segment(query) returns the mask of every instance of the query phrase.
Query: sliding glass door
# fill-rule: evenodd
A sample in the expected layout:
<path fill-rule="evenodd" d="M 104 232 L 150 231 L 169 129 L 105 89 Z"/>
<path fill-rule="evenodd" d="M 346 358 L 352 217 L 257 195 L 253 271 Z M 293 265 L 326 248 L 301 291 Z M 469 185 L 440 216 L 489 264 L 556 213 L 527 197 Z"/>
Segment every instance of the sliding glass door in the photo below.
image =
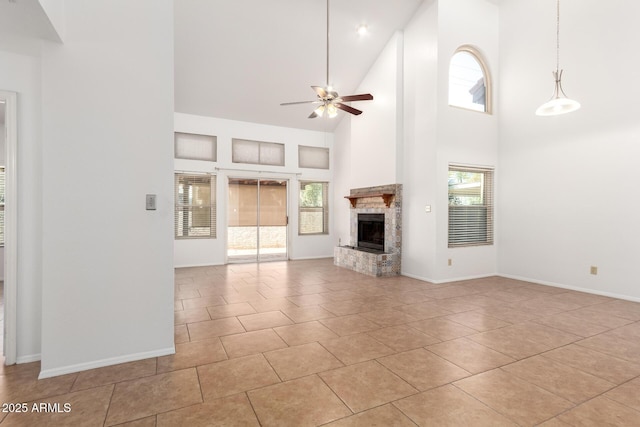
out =
<path fill-rule="evenodd" d="M 287 260 L 287 180 L 233 178 L 229 178 L 228 189 L 228 198 L 227 257 L 229 262 L 252 262 L 282 260 Z"/>

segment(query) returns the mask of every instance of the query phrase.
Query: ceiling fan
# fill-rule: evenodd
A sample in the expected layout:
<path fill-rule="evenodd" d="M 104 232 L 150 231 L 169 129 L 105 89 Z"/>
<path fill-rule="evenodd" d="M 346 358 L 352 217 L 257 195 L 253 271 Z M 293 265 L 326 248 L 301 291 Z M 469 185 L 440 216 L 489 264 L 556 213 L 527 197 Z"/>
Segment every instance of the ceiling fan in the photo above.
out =
<path fill-rule="evenodd" d="M 321 104 L 307 117 L 310 118 L 322 117 L 325 111 L 330 118 L 336 117 L 339 109 L 354 115 L 361 115 L 362 111 L 345 104 L 345 102 L 373 100 L 372 94 L 364 94 L 341 96 L 329 85 L 329 0 L 327 0 L 327 31 L 326 44 L 327 48 L 326 63 L 326 87 L 314 86 L 310 87 L 316 92 L 317 100 L 281 103 L 282 106 L 288 105 L 305 104 Z"/>

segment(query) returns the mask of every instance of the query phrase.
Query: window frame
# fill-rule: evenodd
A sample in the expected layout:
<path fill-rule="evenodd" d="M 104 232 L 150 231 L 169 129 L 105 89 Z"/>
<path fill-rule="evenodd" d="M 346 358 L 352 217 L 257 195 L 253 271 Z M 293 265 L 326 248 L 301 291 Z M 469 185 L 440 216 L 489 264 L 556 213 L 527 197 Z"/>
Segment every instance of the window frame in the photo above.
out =
<path fill-rule="evenodd" d="M 194 172 L 174 172 L 174 240 L 201 239 L 217 239 L 217 202 L 216 198 L 217 176 L 214 174 Z M 209 234 L 205 235 L 190 235 L 178 234 L 179 229 L 178 225 L 179 221 L 179 214 L 181 210 L 191 211 L 195 208 L 209 208 Z M 199 205 L 180 202 L 179 189 L 179 182 L 180 178 L 191 179 L 194 181 L 198 179 L 208 178 L 209 190 L 209 205 Z M 193 228 L 193 216 L 191 219 L 186 221 L 191 225 L 187 228 Z"/>
<path fill-rule="evenodd" d="M 494 226 L 495 208 L 495 168 L 491 167 L 474 166 L 455 164 L 450 164 L 447 172 L 448 194 L 448 216 L 447 225 L 448 247 L 452 248 L 482 246 L 489 246 L 494 244 L 495 224 Z M 452 171 L 456 172 L 483 173 L 483 183 L 481 192 L 483 201 L 481 204 L 463 205 L 456 205 L 451 203 L 451 188 L 449 185 L 449 175 Z M 463 233 L 458 230 L 455 236 L 466 235 L 467 239 L 463 241 L 459 241 L 460 237 L 456 237 L 452 243 L 452 221 L 458 222 L 465 213 L 471 217 L 465 224 L 469 228 L 469 223 L 474 221 L 473 213 L 485 209 L 485 213 L 484 228 L 475 228 L 481 232 L 468 231 Z M 484 231 L 485 239 L 481 241 L 473 238 L 482 234 Z"/>
<path fill-rule="evenodd" d="M 485 111 L 480 111 L 458 105 L 451 104 L 449 98 L 447 100 L 448 105 L 451 107 L 457 108 L 469 111 L 491 115 L 493 114 L 492 91 L 492 81 L 487 62 L 479 49 L 472 45 L 466 44 L 458 47 L 451 56 L 449 63 L 448 82 L 448 89 L 450 88 L 451 82 L 450 78 L 451 62 L 454 56 L 460 53 L 466 53 L 472 56 L 477 62 L 479 64 L 483 74 L 485 86 Z"/>
<path fill-rule="evenodd" d="M 299 181 L 300 188 L 298 198 L 298 236 L 327 235 L 329 234 L 329 181 L 313 180 Z M 303 207 L 301 198 L 302 196 L 302 187 L 310 184 L 322 184 L 322 206 L 318 207 Z M 302 214 L 305 212 L 318 212 L 318 211 L 322 212 L 323 218 L 322 224 L 323 230 L 320 232 L 304 232 L 301 230 L 302 222 Z"/>

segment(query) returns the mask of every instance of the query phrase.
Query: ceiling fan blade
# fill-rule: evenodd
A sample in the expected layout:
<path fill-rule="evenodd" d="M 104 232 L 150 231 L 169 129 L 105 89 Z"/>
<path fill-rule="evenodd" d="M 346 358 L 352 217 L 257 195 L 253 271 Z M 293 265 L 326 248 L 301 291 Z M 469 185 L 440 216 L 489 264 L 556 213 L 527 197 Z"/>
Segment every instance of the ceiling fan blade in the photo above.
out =
<path fill-rule="evenodd" d="M 315 110 L 307 117 L 310 119 L 312 119 L 318 117 L 318 116 L 315 111 Z"/>
<path fill-rule="evenodd" d="M 353 95 L 343 96 L 339 98 L 341 102 L 362 101 L 369 100 L 373 100 L 373 96 L 370 94 L 361 94 L 357 95 Z"/>
<path fill-rule="evenodd" d="M 334 103 L 334 105 L 338 108 L 354 115 L 358 115 L 362 114 L 362 111 L 349 106 L 338 102 Z"/>
<path fill-rule="evenodd" d="M 322 103 L 322 101 L 318 100 L 314 100 L 312 101 L 308 101 L 292 102 L 282 103 L 279 105 L 283 106 L 290 105 L 305 104 Z"/>
<path fill-rule="evenodd" d="M 325 89 L 325 88 L 317 86 L 311 86 L 312 88 L 317 94 L 320 98 L 325 98 L 328 94 Z"/>

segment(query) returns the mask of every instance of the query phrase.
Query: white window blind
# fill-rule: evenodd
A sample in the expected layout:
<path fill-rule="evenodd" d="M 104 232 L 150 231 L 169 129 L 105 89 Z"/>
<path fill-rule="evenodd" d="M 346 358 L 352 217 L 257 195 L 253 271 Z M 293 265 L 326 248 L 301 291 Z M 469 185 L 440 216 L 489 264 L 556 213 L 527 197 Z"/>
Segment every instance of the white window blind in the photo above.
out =
<path fill-rule="evenodd" d="M 448 247 L 455 247 L 493 244 L 493 169 L 467 166 L 449 165 L 448 184 L 449 211 L 448 224 Z"/>
<path fill-rule="evenodd" d="M 329 230 L 328 223 L 329 216 L 328 205 L 328 183 L 324 182 L 300 182 L 299 215 L 299 235 L 318 234 L 328 234 Z"/>
<path fill-rule="evenodd" d="M 259 144 L 260 150 L 260 158 L 259 163 L 263 165 L 285 166 L 284 157 L 284 144 L 260 142 Z"/>
<path fill-rule="evenodd" d="M 175 132 L 174 136 L 175 148 L 175 158 L 197 160 L 211 161 L 213 162 L 217 161 L 217 136 L 205 135 Z"/>
<path fill-rule="evenodd" d="M 329 148 L 320 147 L 302 146 L 302 145 L 298 147 L 298 159 L 299 167 L 304 168 L 329 169 L 330 163 Z"/>
<path fill-rule="evenodd" d="M 238 139 L 234 138 L 232 141 L 232 163 L 239 163 L 267 165 L 281 166 L 285 166 L 285 153 L 284 144 L 250 140 Z"/>
<path fill-rule="evenodd" d="M 175 239 L 192 238 L 216 238 L 216 199 L 215 195 L 216 181 L 216 175 L 175 173 Z"/>

